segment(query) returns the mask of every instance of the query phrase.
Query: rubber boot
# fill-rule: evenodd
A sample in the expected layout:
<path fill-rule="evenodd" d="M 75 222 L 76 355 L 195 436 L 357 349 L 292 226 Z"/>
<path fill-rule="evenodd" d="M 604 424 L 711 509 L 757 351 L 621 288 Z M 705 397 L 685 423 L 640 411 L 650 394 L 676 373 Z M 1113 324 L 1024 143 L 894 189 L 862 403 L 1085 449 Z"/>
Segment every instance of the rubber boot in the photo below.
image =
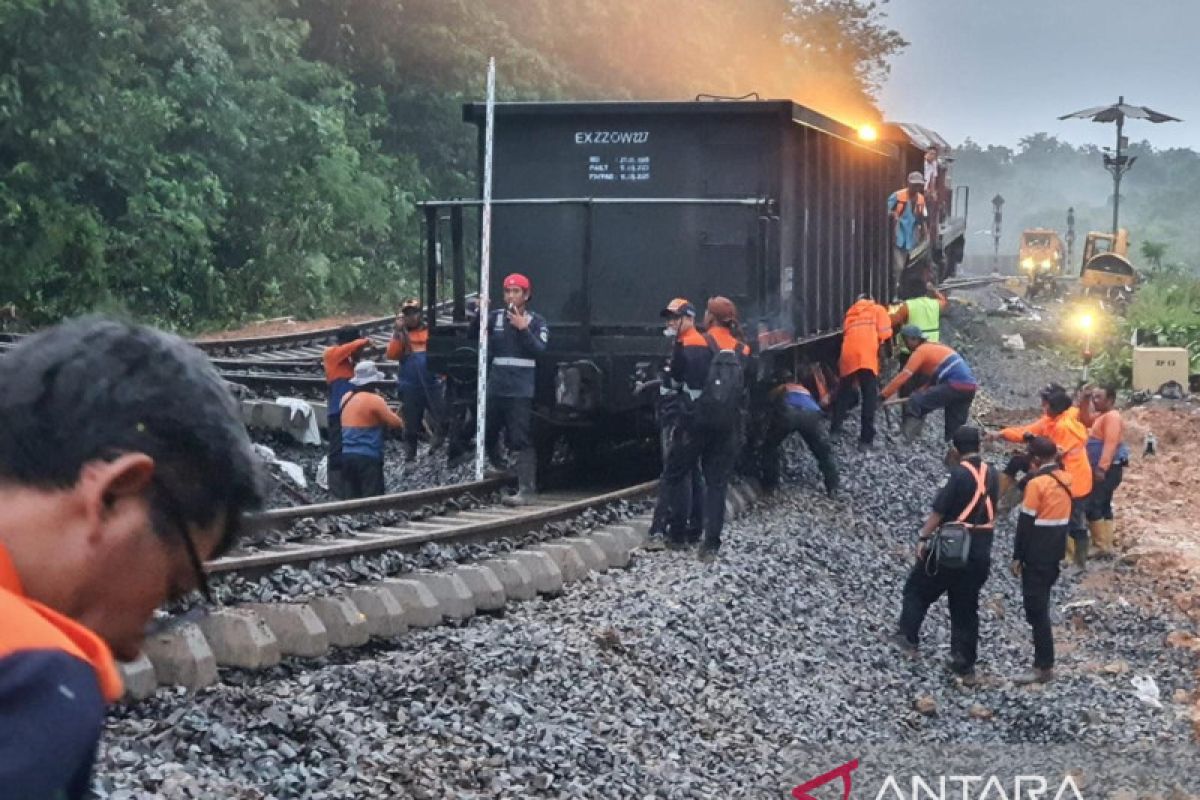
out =
<path fill-rule="evenodd" d="M 1081 572 L 1086 571 L 1086 567 L 1089 551 L 1089 540 L 1085 537 L 1075 542 L 1073 563 Z"/>
<path fill-rule="evenodd" d="M 406 462 L 411 462 L 416 459 L 417 451 L 417 443 L 412 441 L 404 441 L 404 457 Z"/>
<path fill-rule="evenodd" d="M 913 442 L 920 437 L 923 427 L 923 418 L 906 415 L 903 419 L 901 429 L 902 434 L 906 442 Z"/>
<path fill-rule="evenodd" d="M 1066 548 L 1064 558 L 1064 564 L 1068 565 L 1075 562 L 1076 554 L 1076 540 L 1072 537 L 1069 534 L 1066 541 Z"/>
<path fill-rule="evenodd" d="M 502 501 L 507 506 L 522 506 L 527 505 L 536 499 L 536 452 L 534 448 L 527 448 L 518 454 L 516 469 L 518 480 L 518 490 L 515 494 L 504 497 Z"/>
<path fill-rule="evenodd" d="M 1034 668 L 1013 679 L 1014 684 L 1023 686 L 1027 685 L 1048 683 L 1054 679 L 1054 672 L 1052 668 Z"/>
<path fill-rule="evenodd" d="M 1094 555 L 1097 557 L 1105 557 L 1111 553 L 1111 544 L 1108 540 L 1105 520 L 1095 520 L 1088 523 L 1089 532 L 1091 539 L 1095 544 L 1095 551 Z"/>

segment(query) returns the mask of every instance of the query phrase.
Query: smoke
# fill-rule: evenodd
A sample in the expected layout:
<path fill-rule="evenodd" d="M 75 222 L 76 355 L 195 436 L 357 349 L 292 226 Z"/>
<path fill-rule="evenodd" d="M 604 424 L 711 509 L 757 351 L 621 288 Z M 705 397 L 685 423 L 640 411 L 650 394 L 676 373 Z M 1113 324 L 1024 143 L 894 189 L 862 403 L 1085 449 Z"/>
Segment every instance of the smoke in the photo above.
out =
<path fill-rule="evenodd" d="M 887 59 L 906 45 L 899 35 L 887 27 L 876 4 L 859 0 L 582 0 L 547 6 L 546 0 L 490 0 L 506 31 L 545 63 L 564 73 L 561 90 L 572 98 L 683 100 L 702 94 L 737 97 L 756 91 L 763 99 L 791 99 L 854 126 L 881 119 L 873 97 L 887 73 Z M 528 87 L 522 94 L 535 95 L 545 87 Z"/>

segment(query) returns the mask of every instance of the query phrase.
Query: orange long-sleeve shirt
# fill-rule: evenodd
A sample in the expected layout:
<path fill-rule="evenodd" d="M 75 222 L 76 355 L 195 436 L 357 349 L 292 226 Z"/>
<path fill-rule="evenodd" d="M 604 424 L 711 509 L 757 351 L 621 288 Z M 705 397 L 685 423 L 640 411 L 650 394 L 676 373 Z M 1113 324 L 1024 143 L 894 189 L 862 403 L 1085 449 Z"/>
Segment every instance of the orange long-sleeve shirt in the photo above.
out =
<path fill-rule="evenodd" d="M 958 353 L 947 345 L 931 342 L 923 342 L 913 352 L 900 372 L 884 389 L 881 394 L 885 399 L 896 393 L 913 375 L 932 376 L 934 383 L 943 383 L 968 385 L 973 388 L 975 384 L 975 378 L 966 363 Z"/>
<path fill-rule="evenodd" d="M 864 368 L 878 375 L 880 367 L 879 360 L 879 346 L 889 339 L 891 334 L 891 324 L 886 309 L 881 305 L 869 299 L 857 300 L 848 310 L 843 321 L 843 340 L 839 363 L 839 375 L 844 377 Z"/>
<path fill-rule="evenodd" d="M 370 344 L 370 340 L 366 338 L 361 338 L 351 342 L 326 348 L 322 357 L 326 380 L 330 384 L 337 380 L 347 380 L 353 377 L 354 371 L 354 365 L 351 359 L 354 353 Z"/>
<path fill-rule="evenodd" d="M 1064 454 L 1063 461 L 1064 468 L 1071 476 L 1071 490 L 1074 498 L 1083 498 L 1091 493 L 1093 482 L 1092 471 L 1086 452 L 1087 430 L 1079 419 L 1079 408 L 1072 407 L 1055 417 L 1044 416 L 1029 425 L 1005 428 L 1000 431 L 1001 437 L 1010 442 L 1022 442 L 1026 433 L 1050 438 Z"/>

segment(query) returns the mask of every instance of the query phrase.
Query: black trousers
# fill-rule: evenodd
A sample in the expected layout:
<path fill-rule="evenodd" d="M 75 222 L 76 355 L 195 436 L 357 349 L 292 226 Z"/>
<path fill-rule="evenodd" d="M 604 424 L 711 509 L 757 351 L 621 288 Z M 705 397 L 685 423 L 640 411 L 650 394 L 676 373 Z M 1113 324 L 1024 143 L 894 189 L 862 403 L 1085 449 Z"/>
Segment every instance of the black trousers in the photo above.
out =
<path fill-rule="evenodd" d="M 839 479 L 838 471 L 829 442 L 822 428 L 822 416 L 820 412 L 790 407 L 777 408 L 772 411 L 773 416 L 763 444 L 762 478 L 765 488 L 778 487 L 780 468 L 780 445 L 793 432 L 798 433 L 814 456 L 822 473 L 827 490 L 832 491 L 838 487 Z"/>
<path fill-rule="evenodd" d="M 1123 480 L 1123 464 L 1114 463 L 1107 469 L 1103 481 L 1094 481 L 1086 516 L 1089 521 L 1108 520 L 1115 519 L 1111 501 L 1115 492 Z"/>
<path fill-rule="evenodd" d="M 372 457 L 353 454 L 342 455 L 342 481 L 346 499 L 351 499 L 378 496 L 385 493 L 383 461 Z"/>
<path fill-rule="evenodd" d="M 428 412 L 435 430 L 443 425 L 443 414 L 439 388 L 436 383 L 426 386 L 416 386 L 406 385 L 398 391 L 402 406 L 404 424 L 404 440 L 406 444 L 413 446 L 417 444 L 420 433 L 424 426 L 425 417 Z"/>
<path fill-rule="evenodd" d="M 503 397 L 489 396 L 485 434 L 485 446 L 489 452 L 494 452 L 498 444 L 501 428 L 506 432 L 506 442 L 509 449 L 517 453 L 532 446 L 531 433 L 532 398 Z"/>
<path fill-rule="evenodd" d="M 727 490 L 737 453 L 737 428 L 714 430 L 680 426 L 675 432 L 668 461 L 663 474 L 665 489 L 670 498 L 670 513 L 667 531 L 668 540 L 682 541 L 686 535 L 690 500 L 691 472 L 698 466 L 702 471 L 704 483 L 703 521 L 703 542 L 710 549 L 719 549 L 724 519 Z"/>
<path fill-rule="evenodd" d="M 916 645 L 919 641 L 920 629 L 930 606 L 944 594 L 948 595 L 948 602 L 951 624 L 951 658 L 957 670 L 964 672 L 972 670 L 977 660 L 979 620 L 978 610 L 980 593 L 990 574 L 990 541 L 984 548 L 981 539 L 973 539 L 971 554 L 966 567 L 959 569 L 938 568 L 929 554 L 913 566 L 904 587 L 899 629 L 908 641 Z M 972 534 L 974 538 L 992 534 Z"/>
<path fill-rule="evenodd" d="M 921 418 L 940 408 L 944 410 L 944 437 L 948 442 L 956 430 L 968 422 L 971 407 L 975 394 L 973 389 L 959 389 L 946 384 L 939 384 L 915 391 L 905 405 L 905 415 Z"/>
<path fill-rule="evenodd" d="M 1041 669 L 1051 669 L 1054 665 L 1055 658 L 1053 637 L 1049 611 L 1049 606 L 1052 588 L 1060 573 L 1058 562 L 1048 564 L 1029 563 L 1023 564 L 1021 579 L 1023 608 L 1027 619 L 1032 629 L 1034 649 L 1033 667 Z"/>
<path fill-rule="evenodd" d="M 670 457 L 671 446 L 675 441 L 676 422 L 667 422 L 660 427 L 660 444 L 663 469 L 661 484 L 664 488 L 658 494 L 650 530 L 652 534 L 664 535 L 667 530 L 670 514 L 670 496 L 666 489 L 665 469 Z M 684 489 L 689 492 L 687 520 L 685 524 L 685 537 L 690 540 L 699 538 L 702 527 L 704 495 L 704 485 L 701 469 L 697 466 L 690 471 L 689 478 L 684 484 Z"/>
<path fill-rule="evenodd" d="M 327 416 L 327 430 L 329 441 L 329 449 L 327 459 L 327 479 L 330 493 L 338 498 L 345 498 L 345 488 L 343 484 L 342 458 L 342 429 L 340 419 L 340 414 Z"/>
<path fill-rule="evenodd" d="M 873 442 L 876 434 L 875 422 L 879 392 L 877 375 L 869 369 L 860 369 L 842 378 L 835 401 L 832 420 L 832 428 L 839 431 L 857 395 L 861 395 L 861 410 L 860 441 L 869 444 Z"/>

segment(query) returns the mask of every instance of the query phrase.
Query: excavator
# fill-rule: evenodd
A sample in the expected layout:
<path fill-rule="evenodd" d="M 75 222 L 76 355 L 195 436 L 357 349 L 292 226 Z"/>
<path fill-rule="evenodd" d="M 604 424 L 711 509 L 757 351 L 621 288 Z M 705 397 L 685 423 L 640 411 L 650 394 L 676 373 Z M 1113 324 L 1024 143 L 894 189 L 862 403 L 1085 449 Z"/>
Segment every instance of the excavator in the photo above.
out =
<path fill-rule="evenodd" d="M 1096 297 L 1116 310 L 1123 310 L 1131 299 L 1139 278 L 1128 257 L 1128 231 L 1122 228 L 1114 234 L 1093 231 L 1087 234 L 1083 250 L 1080 278 L 1081 293 L 1086 296 Z"/>
<path fill-rule="evenodd" d="M 1026 293 L 1027 298 L 1032 299 L 1042 293 L 1047 293 L 1052 297 L 1057 296 L 1059 291 L 1057 279 L 1061 275 L 1064 258 L 1064 247 L 1057 231 L 1041 228 L 1025 230 L 1022 235 L 1019 251 L 1019 263 L 1021 272 L 1027 277 L 1028 283 Z"/>

